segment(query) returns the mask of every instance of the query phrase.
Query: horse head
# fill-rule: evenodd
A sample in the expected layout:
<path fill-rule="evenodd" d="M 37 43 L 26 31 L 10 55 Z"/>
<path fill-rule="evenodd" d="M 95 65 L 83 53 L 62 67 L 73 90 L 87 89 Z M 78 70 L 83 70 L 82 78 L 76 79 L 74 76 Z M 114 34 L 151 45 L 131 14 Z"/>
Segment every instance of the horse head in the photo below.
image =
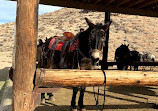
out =
<path fill-rule="evenodd" d="M 106 22 L 105 25 L 100 24 L 102 23 L 97 23 L 96 25 L 91 22 L 88 18 L 85 18 L 86 21 L 89 27 L 87 30 L 82 33 L 81 32 L 81 37 L 82 35 L 80 42 L 78 43 L 83 45 L 82 46 L 80 47 L 81 51 L 82 49 L 86 51 L 84 51 L 86 56 L 92 59 L 92 61 L 96 63 L 97 62 L 99 62 L 99 60 L 102 60 L 102 56 L 103 48 L 105 43 L 106 37 L 106 32 L 108 29 L 111 23 L 111 21 Z M 84 37 L 83 39 L 84 33 L 86 37 Z M 82 44 L 86 44 L 84 45 Z"/>

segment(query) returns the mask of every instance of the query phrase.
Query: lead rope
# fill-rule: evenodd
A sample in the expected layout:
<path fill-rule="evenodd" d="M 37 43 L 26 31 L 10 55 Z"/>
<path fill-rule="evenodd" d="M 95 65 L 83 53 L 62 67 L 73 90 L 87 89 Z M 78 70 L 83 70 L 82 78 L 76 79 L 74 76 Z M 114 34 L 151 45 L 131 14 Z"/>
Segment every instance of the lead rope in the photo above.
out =
<path fill-rule="evenodd" d="M 99 105 L 98 97 L 99 99 L 99 85 L 98 87 L 97 98 L 96 96 L 94 87 L 93 85 L 94 97 L 96 102 L 96 106 L 97 110 L 98 111 L 98 110 L 103 111 L 105 103 L 105 96 L 106 82 L 106 75 L 104 70 L 102 69 L 101 69 L 104 75 L 104 97 L 102 109 L 101 107 L 100 109 L 98 103 Z"/>
<path fill-rule="evenodd" d="M 99 111 L 97 110 L 103 111 L 105 102 L 105 97 L 106 83 L 106 75 L 104 70 L 102 69 L 101 69 L 104 75 L 104 94 L 103 107 L 101 108 L 99 108 L 99 100 L 98 102 L 99 94 L 99 87 L 98 85 L 97 97 L 96 97 L 94 85 L 93 88 L 94 96 L 96 104 L 97 111 Z M 89 37 L 90 53 L 89 51 L 90 54 L 92 52 L 91 43 L 91 37 Z M 97 39 L 97 41 L 98 41 L 98 40 Z M 97 47 L 97 46 L 96 45 L 96 47 Z M 90 57 L 91 59 L 91 56 Z"/>

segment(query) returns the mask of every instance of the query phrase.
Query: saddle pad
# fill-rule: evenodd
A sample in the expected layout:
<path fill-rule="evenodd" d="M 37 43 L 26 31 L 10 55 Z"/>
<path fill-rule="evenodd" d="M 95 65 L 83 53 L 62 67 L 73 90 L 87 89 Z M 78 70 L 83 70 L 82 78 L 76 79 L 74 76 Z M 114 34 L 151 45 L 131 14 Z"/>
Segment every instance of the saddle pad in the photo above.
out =
<path fill-rule="evenodd" d="M 52 38 L 50 42 L 48 47 L 49 49 L 61 51 L 64 44 L 64 42 L 62 41 L 56 40 L 59 38 L 57 37 L 53 38 Z M 78 46 L 79 42 L 78 39 L 76 42 L 69 46 L 69 52 L 72 51 L 74 51 L 76 48 L 76 43 Z"/>
<path fill-rule="evenodd" d="M 59 42 L 55 40 L 59 37 L 54 37 L 56 38 L 52 38 L 49 44 L 48 48 L 53 50 L 57 50 L 61 51 L 62 47 L 64 43 L 65 42 Z"/>

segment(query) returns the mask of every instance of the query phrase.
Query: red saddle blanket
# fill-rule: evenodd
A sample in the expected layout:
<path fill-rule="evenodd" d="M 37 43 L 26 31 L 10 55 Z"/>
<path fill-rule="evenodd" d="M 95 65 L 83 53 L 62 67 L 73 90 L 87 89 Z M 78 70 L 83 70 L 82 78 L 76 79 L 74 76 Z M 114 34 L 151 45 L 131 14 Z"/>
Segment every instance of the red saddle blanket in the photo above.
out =
<path fill-rule="evenodd" d="M 58 37 L 53 37 L 55 38 L 52 38 L 49 44 L 48 48 L 53 50 L 57 50 L 61 51 L 64 44 L 64 41 L 63 40 L 59 40 Z M 76 43 L 78 46 L 79 42 L 78 39 L 76 42 L 69 46 L 69 52 L 75 50 L 76 48 Z"/>

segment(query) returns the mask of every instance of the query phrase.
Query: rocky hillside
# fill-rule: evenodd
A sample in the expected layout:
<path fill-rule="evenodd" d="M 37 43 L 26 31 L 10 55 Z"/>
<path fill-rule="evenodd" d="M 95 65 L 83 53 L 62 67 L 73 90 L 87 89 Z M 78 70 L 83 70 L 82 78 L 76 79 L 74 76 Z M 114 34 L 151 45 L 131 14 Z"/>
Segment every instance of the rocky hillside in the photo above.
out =
<path fill-rule="evenodd" d="M 115 51 L 117 47 L 126 42 L 130 45 L 131 50 L 134 48 L 141 52 L 144 51 L 152 53 L 158 58 L 158 18 L 146 17 L 132 15 L 128 15 L 112 13 L 111 16 L 112 23 L 110 29 L 109 51 L 109 60 L 113 60 L 114 56 L 114 51 Z M 105 14 L 101 12 L 87 11 L 82 10 L 78 9 L 64 8 L 57 11 L 49 13 L 39 16 L 39 28 L 38 37 L 44 39 L 47 37 L 50 37 L 56 35 L 62 35 L 63 32 L 68 31 L 69 31 L 75 34 L 79 31 L 80 27 L 81 28 L 87 29 L 87 25 L 84 19 L 86 17 L 90 19 L 93 23 L 104 23 L 104 18 Z M 4 57 L 0 56 L 0 61 L 9 62 L 11 62 L 12 52 L 13 43 L 14 37 L 14 23 L 12 22 L 13 23 L 9 23 L 1 25 L 0 26 L 0 55 L 7 55 Z"/>

